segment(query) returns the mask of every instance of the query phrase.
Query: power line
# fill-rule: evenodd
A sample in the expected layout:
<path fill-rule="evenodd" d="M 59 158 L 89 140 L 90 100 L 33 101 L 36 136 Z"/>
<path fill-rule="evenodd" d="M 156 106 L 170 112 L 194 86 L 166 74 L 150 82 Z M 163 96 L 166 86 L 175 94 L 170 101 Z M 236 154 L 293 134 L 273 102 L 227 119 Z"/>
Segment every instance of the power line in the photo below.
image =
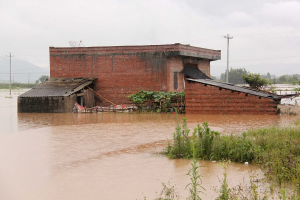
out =
<path fill-rule="evenodd" d="M 300 56 L 288 56 L 284 57 L 278 57 L 270 58 L 258 59 L 244 60 L 240 60 L 234 61 L 232 62 L 246 61 L 259 60 L 264 60 L 273 59 L 286 58 L 296 57 L 300 57 Z"/>
<path fill-rule="evenodd" d="M 266 32 L 254 33 L 238 34 L 236 32 L 235 36 L 237 37 L 250 36 L 256 35 L 261 36 L 266 36 L 263 34 L 267 34 L 268 38 L 270 35 L 270 33 L 276 33 L 274 34 L 278 33 L 282 34 L 281 33 L 287 34 L 285 33 L 298 33 L 297 31 L 293 30 L 291 31 L 272 31 Z"/>
<path fill-rule="evenodd" d="M 276 33 L 274 34 L 278 33 L 282 34 L 282 33 L 284 34 L 288 32 L 289 33 L 298 33 L 297 31 L 293 30 L 291 31 L 273 31 L 265 32 L 249 33 L 244 34 L 238 33 L 234 33 L 235 37 L 244 37 L 256 35 L 261 36 L 266 36 L 270 37 L 269 33 Z M 222 38 L 222 36 L 215 36 L 213 37 L 206 38 L 202 38 L 191 40 L 190 39 L 187 43 L 199 41 L 204 40 L 214 40 Z M 266 35 L 267 34 L 269 35 Z"/>
<path fill-rule="evenodd" d="M 41 73 L 43 72 L 39 73 L 30 73 L 26 72 L 28 73 L 10 73 L 13 74 L 47 74 L 45 73 Z M 11 74 L 9 73 L 0 73 L 1 74 Z"/>
<path fill-rule="evenodd" d="M 237 62 L 248 61 L 263 60 L 277 59 L 284 58 L 299 57 L 300 57 L 300 56 L 288 56 L 284 57 L 278 57 L 268 58 L 256 59 L 242 60 L 234 60 L 230 62 Z M 228 62 L 226 61 L 216 61 L 220 63 L 223 62 Z"/>
<path fill-rule="evenodd" d="M 20 53 L 22 54 L 16 54 L 13 56 L 49 56 L 49 54 L 24 54 Z M 1 55 L 0 54 L 0 56 L 1 56 Z"/>
<path fill-rule="evenodd" d="M 44 54 L 46 55 L 32 54 L 34 55 L 13 55 L 16 57 L 29 56 L 33 57 L 44 56 L 49 56 L 49 53 L 48 55 Z M 6 57 L 1 55 L 0 55 L 2 57 Z"/>
<path fill-rule="evenodd" d="M 220 39 L 223 37 L 221 36 L 214 36 L 216 37 L 204 38 L 192 40 L 189 40 L 187 43 L 195 42 L 203 40 L 207 40 L 205 41 L 209 40 L 213 40 Z"/>

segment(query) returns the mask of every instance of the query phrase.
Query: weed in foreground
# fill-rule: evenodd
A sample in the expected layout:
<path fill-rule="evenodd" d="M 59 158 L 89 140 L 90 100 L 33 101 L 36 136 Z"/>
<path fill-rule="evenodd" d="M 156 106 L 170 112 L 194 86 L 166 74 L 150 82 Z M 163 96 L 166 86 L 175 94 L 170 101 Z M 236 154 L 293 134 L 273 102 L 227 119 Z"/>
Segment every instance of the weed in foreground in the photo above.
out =
<path fill-rule="evenodd" d="M 216 199 L 221 200 L 228 200 L 230 199 L 230 195 L 231 189 L 229 187 L 227 177 L 227 170 L 226 172 L 227 166 L 230 162 L 231 161 L 223 161 L 225 162 L 221 162 L 222 167 L 224 171 L 224 174 L 223 172 L 224 177 L 221 187 L 220 192 L 219 190 L 220 196 Z"/>
<path fill-rule="evenodd" d="M 170 180 L 169 179 L 168 184 L 165 184 L 163 181 L 162 184 L 163 188 L 159 195 L 159 197 L 154 200 L 179 200 L 180 197 L 179 196 L 178 192 L 176 190 L 175 186 L 173 186 L 170 184 Z"/>
<path fill-rule="evenodd" d="M 194 130 L 192 139 L 189 135 L 190 130 L 187 127 L 187 121 L 185 118 L 182 125 L 177 124 L 176 131 L 173 135 L 174 144 L 169 144 L 166 150 L 166 155 L 171 158 L 193 158 L 193 147 L 195 151 L 197 159 L 216 160 L 229 160 L 233 162 L 245 162 L 259 164 L 262 168 L 266 170 L 268 177 L 272 176 L 277 183 L 282 187 L 284 182 L 290 182 L 300 191 L 300 126 L 296 125 L 287 127 L 273 127 L 251 130 L 240 135 L 221 136 L 218 132 L 213 131 L 209 129 L 208 123 L 204 122 L 201 127 L 199 124 Z"/>
<path fill-rule="evenodd" d="M 191 150 L 193 153 L 193 157 L 191 165 L 191 169 L 189 171 L 187 175 L 190 176 L 190 182 L 186 187 L 186 188 L 189 187 L 189 190 L 190 194 L 188 198 L 190 200 L 201 200 L 201 198 L 199 196 L 200 193 L 204 193 L 202 190 L 206 191 L 205 190 L 205 189 L 202 185 L 201 187 L 202 183 L 201 176 L 198 171 L 199 171 L 198 161 L 197 156 L 196 148 L 195 147 L 197 143 L 196 133 L 195 130 L 192 137 L 191 146 Z"/>
<path fill-rule="evenodd" d="M 169 158 L 193 158 L 192 163 L 192 167 L 188 173 L 191 181 L 188 185 L 190 193 L 189 199 L 200 199 L 199 194 L 205 190 L 201 185 L 201 177 L 198 172 L 199 166 L 197 165 L 198 159 L 221 160 L 230 160 L 234 162 L 243 162 L 256 163 L 266 170 L 267 180 L 259 180 L 257 176 L 250 175 L 250 184 L 240 184 L 231 188 L 229 187 L 226 169 L 228 163 L 223 163 L 224 174 L 224 178 L 221 184 L 221 188 L 215 191 L 219 194 L 218 199 L 296 199 L 300 199 L 299 193 L 300 189 L 300 128 L 299 123 L 289 127 L 272 127 L 253 130 L 244 133 L 240 136 L 222 136 L 218 133 L 210 130 L 207 123 L 203 123 L 202 126 L 198 125 L 194 130 L 192 137 L 188 136 L 190 131 L 187 127 L 187 122 L 184 118 L 182 126 L 178 123 L 176 127 L 176 132 L 173 134 L 174 144 L 169 143 L 165 153 Z M 295 189 L 291 186 L 289 189 L 283 188 L 285 182 L 292 183 Z M 171 196 L 166 196 L 159 199 L 166 199 Z M 164 186 L 163 191 L 170 191 Z M 275 185 L 276 181 L 280 188 Z"/>

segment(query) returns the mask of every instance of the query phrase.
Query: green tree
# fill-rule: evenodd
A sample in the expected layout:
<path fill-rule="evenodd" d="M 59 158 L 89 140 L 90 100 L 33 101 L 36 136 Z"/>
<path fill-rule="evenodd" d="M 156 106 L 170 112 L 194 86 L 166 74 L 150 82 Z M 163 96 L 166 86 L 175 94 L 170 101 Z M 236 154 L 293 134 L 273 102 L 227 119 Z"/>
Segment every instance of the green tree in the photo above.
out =
<path fill-rule="evenodd" d="M 283 75 L 279 77 L 279 81 L 282 83 L 287 82 L 287 79 L 285 75 Z"/>
<path fill-rule="evenodd" d="M 260 78 L 260 74 L 255 74 L 250 73 L 247 77 L 247 75 L 243 75 L 243 79 L 245 83 L 249 84 L 250 87 L 254 89 L 261 89 L 265 86 L 269 84 L 269 82 L 264 78 Z"/>
<path fill-rule="evenodd" d="M 299 82 L 299 79 L 297 74 L 293 74 L 295 75 L 284 75 L 280 76 L 277 80 L 278 83 L 284 83 L 289 84 L 287 83 L 291 84 Z"/>
<path fill-rule="evenodd" d="M 294 83 L 299 81 L 300 80 L 296 77 L 298 76 L 293 75 L 293 76 L 288 77 L 288 82 L 290 83 Z"/>
<path fill-rule="evenodd" d="M 232 69 L 232 67 L 229 72 L 228 79 L 229 82 L 231 83 L 238 84 L 242 84 L 244 83 L 243 76 L 244 75 L 248 75 L 248 73 L 245 68 Z M 226 75 L 227 69 L 224 74 L 223 72 L 221 75 L 221 81 L 225 82 L 226 80 Z"/>
<path fill-rule="evenodd" d="M 40 82 L 44 82 L 47 78 L 48 80 L 49 76 L 43 75 L 38 79 Z"/>
<path fill-rule="evenodd" d="M 294 82 L 293 85 L 296 85 L 296 88 L 294 88 L 294 91 L 300 91 L 300 81 L 298 82 Z"/>
<path fill-rule="evenodd" d="M 266 79 L 270 80 L 271 78 L 271 76 L 269 72 L 268 72 L 266 76 Z"/>
<path fill-rule="evenodd" d="M 214 80 L 217 80 L 217 78 L 218 77 L 214 76 L 209 77 Z"/>

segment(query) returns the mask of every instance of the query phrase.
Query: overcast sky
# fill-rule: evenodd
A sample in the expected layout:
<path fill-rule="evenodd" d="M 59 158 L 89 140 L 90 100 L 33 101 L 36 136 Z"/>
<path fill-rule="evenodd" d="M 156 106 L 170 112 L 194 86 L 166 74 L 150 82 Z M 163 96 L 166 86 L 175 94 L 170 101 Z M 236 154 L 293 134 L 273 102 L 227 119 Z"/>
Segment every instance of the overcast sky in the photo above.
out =
<path fill-rule="evenodd" d="M 227 44 L 224 35 L 229 34 L 234 37 L 230 41 L 230 68 L 245 68 L 250 72 L 264 74 L 268 72 L 277 75 L 299 73 L 300 64 L 300 1 L 284 0 L 194 0 L 151 0 L 147 1 L 139 0 L 87 0 L 83 1 L 75 0 L 44 1 L 36 0 L 0 0 L 0 59 L 12 52 L 14 59 L 22 59 L 44 68 L 49 68 L 49 46 L 62 47 L 69 47 L 69 41 L 82 41 L 85 46 L 143 45 L 180 43 L 222 51 L 222 60 L 211 62 L 211 74 L 218 76 L 226 70 Z"/>

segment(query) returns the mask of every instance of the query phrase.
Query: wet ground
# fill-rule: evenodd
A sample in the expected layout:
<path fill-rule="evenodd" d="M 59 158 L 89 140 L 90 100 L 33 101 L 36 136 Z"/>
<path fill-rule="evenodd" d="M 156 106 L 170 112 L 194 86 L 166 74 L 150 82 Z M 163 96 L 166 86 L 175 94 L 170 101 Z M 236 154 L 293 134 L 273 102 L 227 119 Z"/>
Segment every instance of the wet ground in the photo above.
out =
<path fill-rule="evenodd" d="M 53 114 L 38 113 L 32 114 L 17 113 L 17 96 L 22 91 L 13 91 L 13 98 L 6 98 L 8 95 L 7 91 L 0 91 L 0 199 L 11 200 L 19 200 L 62 199 L 66 200 L 87 199 L 144 199 L 142 198 L 153 199 L 158 196 L 162 188 L 161 183 L 170 181 L 171 185 L 175 185 L 182 199 L 188 195 L 188 191 L 184 189 L 189 182 L 189 178 L 186 174 L 190 168 L 190 161 L 183 159 L 172 160 L 158 154 L 172 137 L 176 123 L 176 115 L 170 114 L 127 114 L 123 113 Z M 222 115 L 180 115 L 179 118 L 188 117 L 188 128 L 193 128 L 199 123 L 207 121 L 212 129 L 219 131 L 223 134 L 238 134 L 251 128 L 269 126 L 274 124 L 287 125 L 296 120 L 298 116 Z M 205 195 L 200 195 L 204 199 L 211 199 L 217 195 L 213 188 L 219 189 L 223 176 L 223 171 L 218 162 L 200 161 L 201 167 L 199 172 L 202 176 L 203 186 L 206 190 Z M 232 163 L 227 169 L 230 186 L 232 186 L 249 179 L 249 170 L 262 177 L 262 173 L 257 166 Z"/>

